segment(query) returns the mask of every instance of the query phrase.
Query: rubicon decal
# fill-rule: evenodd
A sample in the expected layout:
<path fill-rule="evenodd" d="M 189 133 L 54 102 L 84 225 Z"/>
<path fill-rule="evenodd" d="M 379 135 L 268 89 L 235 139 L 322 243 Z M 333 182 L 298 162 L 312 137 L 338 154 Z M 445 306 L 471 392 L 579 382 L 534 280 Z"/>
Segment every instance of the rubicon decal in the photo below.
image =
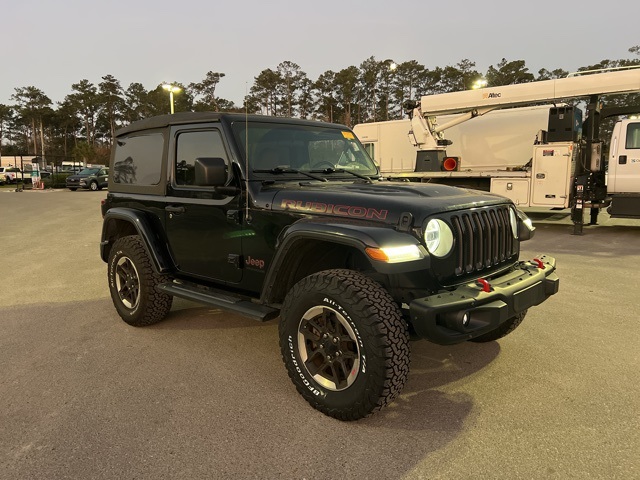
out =
<path fill-rule="evenodd" d="M 307 202 L 283 199 L 281 203 L 281 208 L 288 210 L 294 210 L 300 212 L 305 212 L 317 214 L 324 214 L 335 215 L 359 218 L 376 219 L 383 220 L 387 218 L 388 210 L 358 206 L 340 205 L 328 204 L 317 202 Z"/>

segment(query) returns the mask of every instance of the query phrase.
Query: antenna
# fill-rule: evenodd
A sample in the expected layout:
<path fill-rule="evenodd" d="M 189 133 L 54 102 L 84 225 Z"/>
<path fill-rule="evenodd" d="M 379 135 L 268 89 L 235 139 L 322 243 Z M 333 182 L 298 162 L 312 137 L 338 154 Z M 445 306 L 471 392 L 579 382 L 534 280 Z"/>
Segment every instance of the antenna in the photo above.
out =
<path fill-rule="evenodd" d="M 245 222 L 248 223 L 250 222 L 249 208 L 249 159 L 248 136 L 248 92 L 247 88 L 248 86 L 248 82 L 245 82 Z"/>

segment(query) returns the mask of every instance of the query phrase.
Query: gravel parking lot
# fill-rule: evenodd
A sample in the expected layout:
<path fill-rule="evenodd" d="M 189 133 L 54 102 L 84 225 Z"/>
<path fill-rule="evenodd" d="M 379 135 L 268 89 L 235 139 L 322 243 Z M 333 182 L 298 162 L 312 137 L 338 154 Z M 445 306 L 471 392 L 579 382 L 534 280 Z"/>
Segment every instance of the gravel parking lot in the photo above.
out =
<path fill-rule="evenodd" d="M 640 221 L 611 220 L 602 214 L 600 226 L 586 227 L 584 236 L 574 236 L 566 213 L 539 212 L 533 215 L 538 230 L 534 239 L 524 244 L 523 258 L 545 253 L 557 257 L 561 293 L 530 312 L 522 327 L 498 342 L 440 347 L 422 341 L 412 343 L 411 375 L 400 399 L 382 412 L 356 423 L 340 423 L 312 409 L 296 392 L 285 371 L 279 353 L 276 322 L 262 323 L 177 299 L 167 321 L 140 330 L 122 323 L 111 303 L 106 282 L 106 267 L 97 254 L 101 228 L 100 203 L 106 192 L 71 191 L 0 192 L 0 461 L 0 478 L 130 478 L 143 479 L 210 478 L 373 479 L 566 478 L 640 479 L 640 339 L 637 272 L 640 268 Z"/>

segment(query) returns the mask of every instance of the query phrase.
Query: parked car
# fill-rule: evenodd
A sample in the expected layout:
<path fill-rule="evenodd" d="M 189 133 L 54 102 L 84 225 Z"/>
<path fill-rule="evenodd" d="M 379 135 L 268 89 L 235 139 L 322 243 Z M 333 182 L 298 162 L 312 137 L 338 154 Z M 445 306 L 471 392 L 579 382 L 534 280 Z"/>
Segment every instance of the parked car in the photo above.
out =
<path fill-rule="evenodd" d="M 86 168 L 77 173 L 66 178 L 66 187 L 73 191 L 77 190 L 79 188 L 89 189 L 95 191 L 100 190 L 103 188 L 107 187 L 109 170 L 106 166 L 102 168 Z"/>
<path fill-rule="evenodd" d="M 7 183 L 13 183 L 17 181 L 17 180 L 21 178 L 21 172 L 19 168 L 11 166 L 7 167 L 0 167 L 0 184 Z"/>

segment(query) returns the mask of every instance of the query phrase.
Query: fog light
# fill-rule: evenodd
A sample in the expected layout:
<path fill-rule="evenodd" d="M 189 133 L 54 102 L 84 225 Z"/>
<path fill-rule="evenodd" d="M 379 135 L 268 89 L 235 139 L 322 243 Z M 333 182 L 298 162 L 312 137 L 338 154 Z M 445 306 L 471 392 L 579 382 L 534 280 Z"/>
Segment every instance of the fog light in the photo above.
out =
<path fill-rule="evenodd" d="M 455 312 L 450 312 L 443 315 L 444 326 L 448 328 L 459 332 L 464 333 L 468 332 L 467 328 L 470 326 L 470 316 L 469 312 L 465 311 L 457 311 Z"/>

